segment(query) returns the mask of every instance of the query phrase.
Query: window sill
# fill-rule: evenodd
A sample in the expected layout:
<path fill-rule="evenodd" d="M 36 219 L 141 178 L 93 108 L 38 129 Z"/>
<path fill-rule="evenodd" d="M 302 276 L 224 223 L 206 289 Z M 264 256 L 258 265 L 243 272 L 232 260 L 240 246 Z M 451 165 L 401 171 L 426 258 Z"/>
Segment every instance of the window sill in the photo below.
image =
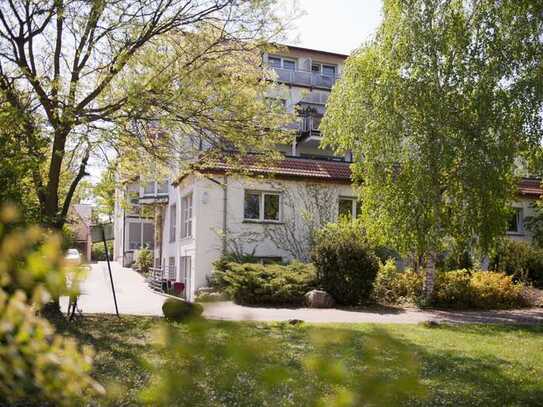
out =
<path fill-rule="evenodd" d="M 515 232 L 507 231 L 506 234 L 508 236 L 525 236 L 525 233 L 523 232 Z"/>
<path fill-rule="evenodd" d="M 277 225 L 282 224 L 284 223 L 280 221 L 268 220 L 257 220 L 249 219 L 245 219 L 244 218 L 243 223 L 258 224 L 272 224 Z"/>

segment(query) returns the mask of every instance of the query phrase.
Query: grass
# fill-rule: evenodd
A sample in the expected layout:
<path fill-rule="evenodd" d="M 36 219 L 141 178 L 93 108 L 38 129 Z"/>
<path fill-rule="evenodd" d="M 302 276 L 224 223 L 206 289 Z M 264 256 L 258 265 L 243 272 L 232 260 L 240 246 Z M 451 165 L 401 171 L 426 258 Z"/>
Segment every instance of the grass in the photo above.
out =
<path fill-rule="evenodd" d="M 94 376 L 107 387 L 111 405 L 133 405 L 139 403 L 138 393 L 151 382 L 151 366 L 160 365 L 175 372 L 184 364 L 176 364 L 185 357 L 192 371 L 185 379 L 193 377 L 193 382 L 187 382 L 198 396 L 211 391 L 213 386 L 219 386 L 219 392 L 213 396 L 217 405 L 260 405 L 264 399 L 270 405 L 306 405 L 313 395 L 330 392 L 330 388 L 322 384 L 326 380 L 359 387 L 368 398 L 384 405 L 461 406 L 537 406 L 543 399 L 543 326 L 465 325 L 441 325 L 432 328 L 419 325 L 373 325 L 369 324 L 301 325 L 254 323 L 211 323 L 214 330 L 210 337 L 204 337 L 182 325 L 170 326 L 171 332 L 187 341 L 173 352 L 168 348 L 156 349 L 154 331 L 162 323 L 158 318 L 136 317 L 87 316 L 60 330 L 67 334 L 76 336 L 81 343 L 92 345 L 96 351 Z M 232 361 L 223 355 L 225 349 L 218 346 L 219 330 L 229 332 L 238 342 L 245 338 L 256 339 L 255 354 L 262 354 L 261 358 Z M 291 373 L 290 379 L 284 379 L 272 393 L 258 394 L 253 379 L 262 375 L 262 365 L 282 368 Z M 398 399 L 385 399 L 385 394 L 413 384 L 405 379 L 411 374 L 416 375 L 424 391 L 417 393 L 408 390 Z M 317 350 L 325 357 L 325 364 L 313 366 L 315 370 L 309 375 L 308 356 L 315 355 Z M 175 383 L 156 382 L 154 387 L 164 393 L 180 387 Z M 250 377 L 244 381 L 223 381 L 244 369 Z M 344 338 L 336 343 L 323 345 L 318 338 L 330 339 L 335 337 Z M 203 366 L 190 359 L 190 352 L 198 353 Z M 205 354 L 199 354 L 207 343 L 212 351 Z M 373 354 L 368 350 L 371 343 L 375 345 Z M 238 386 L 237 395 L 231 388 Z"/>

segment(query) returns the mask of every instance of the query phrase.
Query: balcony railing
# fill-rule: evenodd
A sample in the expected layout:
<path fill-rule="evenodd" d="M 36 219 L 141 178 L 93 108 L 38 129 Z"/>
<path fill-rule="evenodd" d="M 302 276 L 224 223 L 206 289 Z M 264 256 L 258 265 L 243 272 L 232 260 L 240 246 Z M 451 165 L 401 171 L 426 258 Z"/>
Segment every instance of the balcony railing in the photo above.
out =
<path fill-rule="evenodd" d="M 329 89 L 333 86 L 339 77 L 337 76 L 324 75 L 317 73 L 306 71 L 289 70 L 287 69 L 273 67 L 273 68 L 277 73 L 279 82 L 287 83 L 289 84 L 306 86 Z"/>

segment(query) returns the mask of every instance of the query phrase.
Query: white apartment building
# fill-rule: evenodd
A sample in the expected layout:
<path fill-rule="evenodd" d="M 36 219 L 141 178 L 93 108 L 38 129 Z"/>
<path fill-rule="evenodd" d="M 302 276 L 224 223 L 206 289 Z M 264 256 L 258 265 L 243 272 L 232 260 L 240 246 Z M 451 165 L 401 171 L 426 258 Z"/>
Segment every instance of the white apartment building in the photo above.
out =
<path fill-rule="evenodd" d="M 145 246 L 154 251 L 155 266 L 162 271 L 163 280 L 181 283 L 184 289 L 181 295 L 188 300 L 193 300 L 197 289 L 208 285 L 213 263 L 226 253 L 246 254 L 266 260 L 288 261 L 297 258 L 307 259 L 310 231 L 317 225 L 336 220 L 339 214 L 357 215 L 356 193 L 351 186 L 350 156 L 336 157 L 332 151 L 321 148 L 319 126 L 331 88 L 341 75 L 347 55 L 326 52 L 290 46 L 284 54 L 263 55 L 264 62 L 273 68 L 285 89 L 273 97 L 283 98 L 286 110 L 299 112 L 300 118 L 299 132 L 291 144 L 277 146 L 286 157 L 281 161 L 265 168 L 254 165 L 250 156 L 245 160 L 249 175 L 231 175 L 226 165 L 220 164 L 199 169 L 196 165 L 193 171 L 180 176 L 173 174 L 168 182 L 143 184 L 133 183 L 119 191 L 115 211 L 115 228 L 114 259 L 126 265 L 132 264 L 136 251 Z M 511 222 L 509 234 L 516 239 L 529 239 L 529 234 L 523 229 L 523 218 L 531 214 L 531 204 L 542 193 L 538 180 L 525 179 L 521 182 L 515 218 Z M 126 193 L 133 205 L 129 211 L 123 208 L 122 198 Z M 146 204 L 153 204 L 151 212 L 141 213 Z"/>

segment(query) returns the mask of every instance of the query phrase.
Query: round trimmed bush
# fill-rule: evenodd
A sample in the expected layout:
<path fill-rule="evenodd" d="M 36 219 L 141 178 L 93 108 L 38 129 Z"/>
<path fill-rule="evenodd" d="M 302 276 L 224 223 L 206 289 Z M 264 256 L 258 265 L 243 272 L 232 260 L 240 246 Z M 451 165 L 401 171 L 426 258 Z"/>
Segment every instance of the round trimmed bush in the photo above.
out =
<path fill-rule="evenodd" d="M 344 220 L 337 224 L 331 224 L 318 231 L 312 254 L 312 260 L 317 272 L 318 283 L 323 289 L 333 296 L 337 303 L 345 305 L 358 305 L 369 301 L 374 282 L 379 268 L 379 261 L 368 243 L 364 232 L 359 222 L 355 221 Z"/>
<path fill-rule="evenodd" d="M 180 322 L 186 319 L 199 317 L 203 312 L 203 308 L 200 304 L 188 302 L 171 298 L 169 298 L 163 303 L 162 310 L 165 318 L 171 321 Z"/>

